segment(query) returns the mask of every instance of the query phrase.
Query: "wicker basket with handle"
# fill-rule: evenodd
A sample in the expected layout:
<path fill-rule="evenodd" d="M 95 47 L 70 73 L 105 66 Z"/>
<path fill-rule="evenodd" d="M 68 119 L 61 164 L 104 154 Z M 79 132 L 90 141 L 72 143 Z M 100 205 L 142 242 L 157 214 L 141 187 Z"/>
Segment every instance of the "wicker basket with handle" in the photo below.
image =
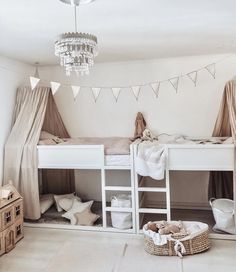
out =
<path fill-rule="evenodd" d="M 198 222 L 183 221 L 183 226 L 187 229 L 193 225 L 198 226 L 198 230 L 192 232 L 191 234 L 178 236 L 179 235 L 167 235 L 167 243 L 163 245 L 158 245 L 154 243 L 153 235 L 155 235 L 152 231 L 147 229 L 147 223 L 143 228 L 145 244 L 145 249 L 149 254 L 163 256 L 176 256 L 182 257 L 182 255 L 191 255 L 205 251 L 209 249 L 210 247 L 209 234 L 209 230 L 208 225 L 204 223 Z"/>

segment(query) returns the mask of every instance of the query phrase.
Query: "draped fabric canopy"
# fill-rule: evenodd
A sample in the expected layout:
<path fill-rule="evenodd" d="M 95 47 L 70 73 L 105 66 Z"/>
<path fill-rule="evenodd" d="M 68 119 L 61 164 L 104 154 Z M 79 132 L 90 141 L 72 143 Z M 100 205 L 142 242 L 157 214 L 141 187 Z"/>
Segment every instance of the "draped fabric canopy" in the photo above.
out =
<path fill-rule="evenodd" d="M 220 108 L 213 132 L 213 136 L 218 137 L 227 137 L 232 136 L 235 143 L 236 135 L 236 80 L 232 80 L 227 82 L 225 86 L 221 103 Z M 210 199 L 212 197 L 217 198 L 228 198 L 233 199 L 234 197 L 233 186 L 233 182 L 235 179 L 232 172 L 228 171 L 218 171 L 214 172 L 210 172 L 209 187 L 208 194 Z"/>
<path fill-rule="evenodd" d="M 46 87 L 38 87 L 33 91 L 28 87 L 20 87 L 17 91 L 15 107 L 13 114 L 12 129 L 6 144 L 5 146 L 4 163 L 4 182 L 6 185 L 11 179 L 14 185 L 24 197 L 24 214 L 25 218 L 34 220 L 40 218 L 39 186 L 38 179 L 37 156 L 37 145 L 42 127 L 47 128 L 51 132 L 61 131 L 61 135 L 69 136 L 61 119 L 52 96 L 50 88 Z M 55 189 L 62 184 L 66 184 L 66 191 L 72 190 L 74 185 L 73 182 L 73 174 L 67 174 L 62 177 L 67 178 L 60 182 L 57 174 L 54 184 Z M 45 173 L 45 182 L 49 182 L 55 177 Z"/>

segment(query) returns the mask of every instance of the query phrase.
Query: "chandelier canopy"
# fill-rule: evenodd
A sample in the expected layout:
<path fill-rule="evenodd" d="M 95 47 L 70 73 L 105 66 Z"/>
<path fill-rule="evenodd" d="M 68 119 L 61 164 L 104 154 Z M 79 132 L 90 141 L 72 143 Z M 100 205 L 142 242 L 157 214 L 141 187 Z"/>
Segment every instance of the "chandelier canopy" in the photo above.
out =
<path fill-rule="evenodd" d="M 88 3 L 93 0 L 59 0 L 63 2 L 74 5 L 75 17 L 75 32 L 70 32 L 62 34 L 59 36 L 55 43 L 55 55 L 60 58 L 60 65 L 64 67 L 68 76 L 74 71 L 78 75 L 88 75 L 90 67 L 94 66 L 94 58 L 98 55 L 97 42 L 97 37 L 93 35 L 86 33 L 82 33 L 77 31 L 77 6 L 81 3 Z"/>

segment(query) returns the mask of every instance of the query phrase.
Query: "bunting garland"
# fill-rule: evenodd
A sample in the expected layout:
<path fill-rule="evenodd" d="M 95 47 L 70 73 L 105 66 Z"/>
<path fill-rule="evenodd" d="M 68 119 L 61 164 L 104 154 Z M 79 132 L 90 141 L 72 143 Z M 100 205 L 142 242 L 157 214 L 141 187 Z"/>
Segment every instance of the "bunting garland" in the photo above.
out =
<path fill-rule="evenodd" d="M 39 78 L 33 77 L 31 75 L 30 80 L 30 82 L 32 91 L 35 89 L 38 84 L 40 80 Z"/>
<path fill-rule="evenodd" d="M 95 102 L 96 103 L 98 98 L 100 94 L 101 88 L 91 88 L 92 90 Z"/>
<path fill-rule="evenodd" d="M 52 93 L 54 96 L 55 94 L 58 90 L 61 84 L 58 82 L 50 82 Z"/>
<path fill-rule="evenodd" d="M 158 98 L 160 87 L 160 82 L 154 82 L 156 83 L 151 83 L 150 85 L 156 97 L 157 98 Z"/>
<path fill-rule="evenodd" d="M 170 78 L 169 81 L 171 85 L 172 85 L 176 92 L 176 94 L 178 90 L 179 78 L 180 77 L 173 77 L 175 78 Z"/>
<path fill-rule="evenodd" d="M 71 87 L 72 89 L 74 100 L 76 100 L 76 98 L 78 95 L 81 87 L 79 86 L 72 85 Z"/>
<path fill-rule="evenodd" d="M 195 87 L 196 87 L 197 79 L 197 71 L 194 71 L 187 74 L 187 75 L 189 79 L 193 82 Z"/>
<path fill-rule="evenodd" d="M 136 99 L 137 101 L 140 93 L 141 86 L 132 86 L 131 88 L 134 95 Z"/>
<path fill-rule="evenodd" d="M 208 65 L 204 68 L 210 73 L 210 74 L 215 80 L 216 70 L 215 63 L 213 63 Z"/>
<path fill-rule="evenodd" d="M 78 85 L 71 85 L 65 84 L 58 82 L 52 81 L 50 82 L 52 93 L 54 96 L 61 86 L 67 87 L 70 86 L 72 91 L 74 100 L 78 97 L 78 95 L 82 88 L 90 88 L 92 92 L 95 103 L 98 99 L 102 88 L 103 89 L 110 89 L 117 103 L 122 89 L 129 88 L 132 92 L 136 100 L 138 101 L 140 94 L 141 88 L 149 86 L 154 93 L 157 99 L 160 91 L 160 87 L 163 82 L 169 82 L 175 90 L 177 94 L 178 91 L 180 78 L 186 77 L 192 81 L 195 87 L 197 85 L 198 75 L 200 71 L 207 71 L 215 80 L 216 76 L 216 64 L 217 64 L 232 56 L 234 54 L 231 54 L 217 61 L 200 68 L 178 76 L 169 78 L 162 80 L 157 80 L 152 82 L 148 82 L 144 84 L 124 86 L 103 86 L 97 87 Z M 38 68 L 38 64 L 36 64 L 36 70 L 34 76 L 29 76 L 30 83 L 32 91 L 36 88 L 40 81 L 45 82 L 47 80 L 41 80 L 39 75 Z M 19 72 L 10 70 L 6 67 L 0 65 L 0 69 L 8 70 L 17 73 L 24 75 L 24 74 Z"/>
<path fill-rule="evenodd" d="M 117 103 L 121 90 L 121 88 L 117 87 L 119 88 L 111 88 L 112 92 L 113 95 Z"/>

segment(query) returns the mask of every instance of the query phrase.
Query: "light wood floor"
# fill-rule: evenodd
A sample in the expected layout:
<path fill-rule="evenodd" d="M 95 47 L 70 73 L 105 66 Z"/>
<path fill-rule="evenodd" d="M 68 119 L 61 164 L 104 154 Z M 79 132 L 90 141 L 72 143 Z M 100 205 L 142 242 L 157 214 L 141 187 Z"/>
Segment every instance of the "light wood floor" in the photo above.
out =
<path fill-rule="evenodd" d="M 236 272 L 236 242 L 232 241 L 212 240 L 212 247 L 208 252 L 192 256 L 185 256 L 181 264 L 181 259 L 174 257 L 164 257 L 152 256 L 146 253 L 143 248 L 143 237 L 129 234 L 102 233 L 98 233 L 82 231 L 56 230 L 50 229 L 25 228 L 25 238 L 17 244 L 16 248 L 8 254 L 4 255 L 0 258 L 0 272 L 7 272 L 91 272 L 142 272 L 146 271 L 151 272 L 200 272 L 198 271 L 207 272 Z"/>

